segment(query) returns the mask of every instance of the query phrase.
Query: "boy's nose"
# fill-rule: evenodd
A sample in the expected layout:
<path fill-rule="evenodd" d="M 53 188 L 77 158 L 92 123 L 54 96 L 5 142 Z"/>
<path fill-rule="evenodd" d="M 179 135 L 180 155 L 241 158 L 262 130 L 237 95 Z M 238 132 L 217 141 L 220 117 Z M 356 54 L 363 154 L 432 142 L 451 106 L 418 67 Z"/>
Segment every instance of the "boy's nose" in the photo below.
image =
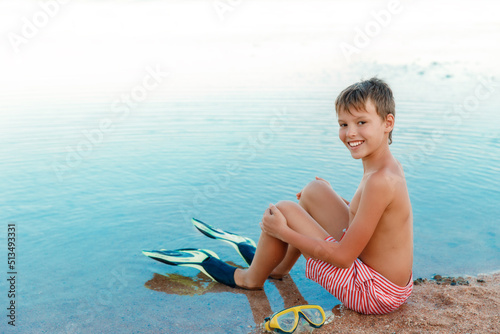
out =
<path fill-rule="evenodd" d="M 347 137 L 352 137 L 353 139 L 356 135 L 357 134 L 355 129 L 353 127 L 349 127 L 351 128 L 348 128 L 347 133 Z"/>

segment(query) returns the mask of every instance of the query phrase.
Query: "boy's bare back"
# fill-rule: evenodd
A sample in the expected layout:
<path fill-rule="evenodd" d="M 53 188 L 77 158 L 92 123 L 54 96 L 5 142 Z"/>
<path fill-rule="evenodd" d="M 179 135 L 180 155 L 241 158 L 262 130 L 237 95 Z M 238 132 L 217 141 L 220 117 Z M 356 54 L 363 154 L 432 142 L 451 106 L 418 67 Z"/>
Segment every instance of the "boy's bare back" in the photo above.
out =
<path fill-rule="evenodd" d="M 406 286 L 411 276 L 413 257 L 413 241 L 412 228 L 413 220 L 410 200 L 402 167 L 394 158 L 385 166 L 379 170 L 365 174 L 351 202 L 349 212 L 349 225 L 352 222 L 358 210 L 360 199 L 367 183 L 375 178 L 382 182 L 386 182 L 389 186 L 391 200 L 382 215 L 371 238 L 359 257 L 362 261 L 399 286 Z"/>

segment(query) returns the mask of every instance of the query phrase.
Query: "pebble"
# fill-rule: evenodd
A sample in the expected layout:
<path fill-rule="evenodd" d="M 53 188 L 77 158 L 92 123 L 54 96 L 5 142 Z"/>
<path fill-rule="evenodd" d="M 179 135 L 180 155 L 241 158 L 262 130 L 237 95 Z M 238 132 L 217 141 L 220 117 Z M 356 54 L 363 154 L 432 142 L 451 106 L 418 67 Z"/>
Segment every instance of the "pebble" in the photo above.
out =
<path fill-rule="evenodd" d="M 418 279 L 414 280 L 414 285 L 420 285 L 424 283 L 425 281 L 425 279 L 420 278 L 416 278 Z"/>
<path fill-rule="evenodd" d="M 434 275 L 433 280 L 439 285 L 449 285 L 453 286 L 460 285 L 470 285 L 469 281 L 462 277 L 444 277 L 440 275 Z"/>

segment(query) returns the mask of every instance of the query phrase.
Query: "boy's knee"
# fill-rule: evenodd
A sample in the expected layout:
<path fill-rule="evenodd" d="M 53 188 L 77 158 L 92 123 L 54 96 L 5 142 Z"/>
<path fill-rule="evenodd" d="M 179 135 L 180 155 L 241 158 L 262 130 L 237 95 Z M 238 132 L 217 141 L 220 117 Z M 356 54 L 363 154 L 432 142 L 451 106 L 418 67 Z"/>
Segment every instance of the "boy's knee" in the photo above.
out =
<path fill-rule="evenodd" d="M 293 201 L 287 200 L 282 200 L 276 204 L 276 206 L 281 212 L 285 217 L 287 220 L 296 215 L 302 210 L 301 206 L 297 203 Z"/>
<path fill-rule="evenodd" d="M 277 208 L 283 213 L 292 209 L 298 204 L 294 202 L 287 200 L 281 200 L 283 201 L 279 201 L 276 205 Z"/>
<path fill-rule="evenodd" d="M 306 185 L 306 187 L 302 190 L 301 199 L 302 200 L 308 200 L 316 197 L 320 195 L 320 198 L 325 191 L 329 191 L 330 186 L 325 182 L 320 180 L 314 180 L 310 182 Z"/>

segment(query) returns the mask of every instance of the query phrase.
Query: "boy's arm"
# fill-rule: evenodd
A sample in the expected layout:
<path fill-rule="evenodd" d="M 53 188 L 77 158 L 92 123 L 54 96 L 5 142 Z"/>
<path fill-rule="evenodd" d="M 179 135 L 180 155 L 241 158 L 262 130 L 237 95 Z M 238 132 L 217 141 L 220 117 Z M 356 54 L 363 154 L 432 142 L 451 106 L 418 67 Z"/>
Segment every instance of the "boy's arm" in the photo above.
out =
<path fill-rule="evenodd" d="M 348 267 L 359 257 L 372 237 L 378 224 L 387 208 L 393 200 L 396 189 L 393 178 L 382 171 L 371 175 L 367 180 L 361 196 L 357 211 L 345 235 L 339 243 L 339 248 L 338 253 L 341 254 L 341 258 Z"/>
<path fill-rule="evenodd" d="M 357 212 L 348 230 L 340 242 L 335 243 L 319 240 L 297 232 L 285 225 L 275 236 L 283 241 L 288 243 L 297 248 L 303 253 L 314 258 L 319 259 L 341 268 L 349 268 L 355 260 L 365 248 L 373 234 L 378 223 L 387 207 L 392 200 L 394 193 L 394 188 L 383 173 L 375 173 L 367 180 L 361 196 Z"/>

